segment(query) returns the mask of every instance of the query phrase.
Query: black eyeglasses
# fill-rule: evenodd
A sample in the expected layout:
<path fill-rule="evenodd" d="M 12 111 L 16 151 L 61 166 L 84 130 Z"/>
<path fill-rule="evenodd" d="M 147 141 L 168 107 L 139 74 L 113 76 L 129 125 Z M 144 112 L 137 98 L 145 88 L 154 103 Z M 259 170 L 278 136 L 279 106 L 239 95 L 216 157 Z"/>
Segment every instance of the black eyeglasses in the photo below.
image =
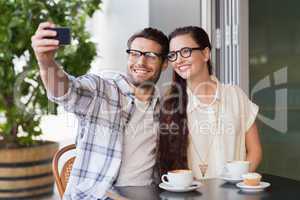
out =
<path fill-rule="evenodd" d="M 176 51 L 172 51 L 168 53 L 167 58 L 170 62 L 172 62 L 176 61 L 178 57 L 178 53 L 180 53 L 181 57 L 186 58 L 190 57 L 192 53 L 192 51 L 197 50 L 203 50 L 202 48 L 198 47 L 193 48 L 187 47 L 185 47 L 181 49 Z"/>
<path fill-rule="evenodd" d="M 131 49 L 127 49 L 126 51 L 128 54 L 130 58 L 131 59 L 135 61 L 139 59 L 142 55 L 148 60 L 146 61 L 153 62 L 157 62 L 162 56 L 161 54 L 153 52 L 144 52 L 137 50 Z"/>

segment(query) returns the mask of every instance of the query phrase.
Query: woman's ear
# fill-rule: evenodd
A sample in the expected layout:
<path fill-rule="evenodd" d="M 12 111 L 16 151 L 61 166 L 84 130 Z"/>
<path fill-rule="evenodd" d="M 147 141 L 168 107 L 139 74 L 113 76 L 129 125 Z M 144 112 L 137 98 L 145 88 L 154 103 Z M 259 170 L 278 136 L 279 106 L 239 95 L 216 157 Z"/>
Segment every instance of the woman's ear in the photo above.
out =
<path fill-rule="evenodd" d="M 202 50 L 202 54 L 203 52 L 205 62 L 209 62 L 208 61 L 210 58 L 210 52 L 211 52 L 209 48 L 207 46 L 206 48 Z"/>

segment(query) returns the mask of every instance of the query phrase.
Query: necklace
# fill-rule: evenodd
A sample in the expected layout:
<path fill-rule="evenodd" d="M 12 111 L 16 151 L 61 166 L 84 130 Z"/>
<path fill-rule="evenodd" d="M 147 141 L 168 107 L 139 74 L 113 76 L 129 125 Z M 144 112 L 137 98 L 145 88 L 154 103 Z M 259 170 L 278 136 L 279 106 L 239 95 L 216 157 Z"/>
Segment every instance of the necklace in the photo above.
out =
<path fill-rule="evenodd" d="M 194 147 L 196 153 L 201 163 L 197 165 L 199 166 L 202 178 L 204 178 L 206 174 L 208 167 L 208 159 L 210 152 L 210 150 L 213 145 L 215 138 L 216 135 L 218 135 L 220 129 L 219 111 L 219 103 L 217 103 L 217 108 L 215 113 L 216 125 L 216 133 L 213 137 L 211 142 L 210 143 L 208 147 L 208 150 L 206 155 L 203 160 L 194 142 L 194 140 L 192 136 L 192 134 L 190 134 L 191 140 Z"/>

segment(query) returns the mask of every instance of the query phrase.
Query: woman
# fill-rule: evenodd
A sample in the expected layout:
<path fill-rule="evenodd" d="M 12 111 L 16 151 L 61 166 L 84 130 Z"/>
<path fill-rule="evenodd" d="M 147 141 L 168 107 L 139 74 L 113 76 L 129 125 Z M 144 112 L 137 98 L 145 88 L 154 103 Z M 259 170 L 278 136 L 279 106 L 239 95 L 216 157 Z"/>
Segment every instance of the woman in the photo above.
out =
<path fill-rule="evenodd" d="M 160 158 L 161 174 L 173 169 L 184 168 L 189 168 L 193 170 L 194 175 L 197 179 L 218 177 L 223 173 L 226 162 L 236 160 L 246 160 L 250 161 L 250 171 L 255 171 L 262 158 L 262 151 L 257 128 L 255 123 L 255 119 L 259 108 L 253 104 L 238 86 L 220 84 L 216 77 L 212 75 L 212 68 L 210 60 L 211 45 L 207 33 L 200 27 L 189 26 L 176 29 L 169 35 L 170 45 L 170 51 L 168 55 L 168 59 L 174 71 L 173 83 L 164 100 L 161 116 Z"/>

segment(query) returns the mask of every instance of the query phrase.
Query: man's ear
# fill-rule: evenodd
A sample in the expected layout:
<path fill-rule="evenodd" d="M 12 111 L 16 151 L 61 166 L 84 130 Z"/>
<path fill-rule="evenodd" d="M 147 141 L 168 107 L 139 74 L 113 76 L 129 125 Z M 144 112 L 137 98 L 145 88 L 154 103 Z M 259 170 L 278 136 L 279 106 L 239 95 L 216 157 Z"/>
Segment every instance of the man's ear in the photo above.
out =
<path fill-rule="evenodd" d="M 167 69 L 168 65 L 168 61 L 169 60 L 165 59 L 162 64 L 162 71 L 165 71 Z"/>

